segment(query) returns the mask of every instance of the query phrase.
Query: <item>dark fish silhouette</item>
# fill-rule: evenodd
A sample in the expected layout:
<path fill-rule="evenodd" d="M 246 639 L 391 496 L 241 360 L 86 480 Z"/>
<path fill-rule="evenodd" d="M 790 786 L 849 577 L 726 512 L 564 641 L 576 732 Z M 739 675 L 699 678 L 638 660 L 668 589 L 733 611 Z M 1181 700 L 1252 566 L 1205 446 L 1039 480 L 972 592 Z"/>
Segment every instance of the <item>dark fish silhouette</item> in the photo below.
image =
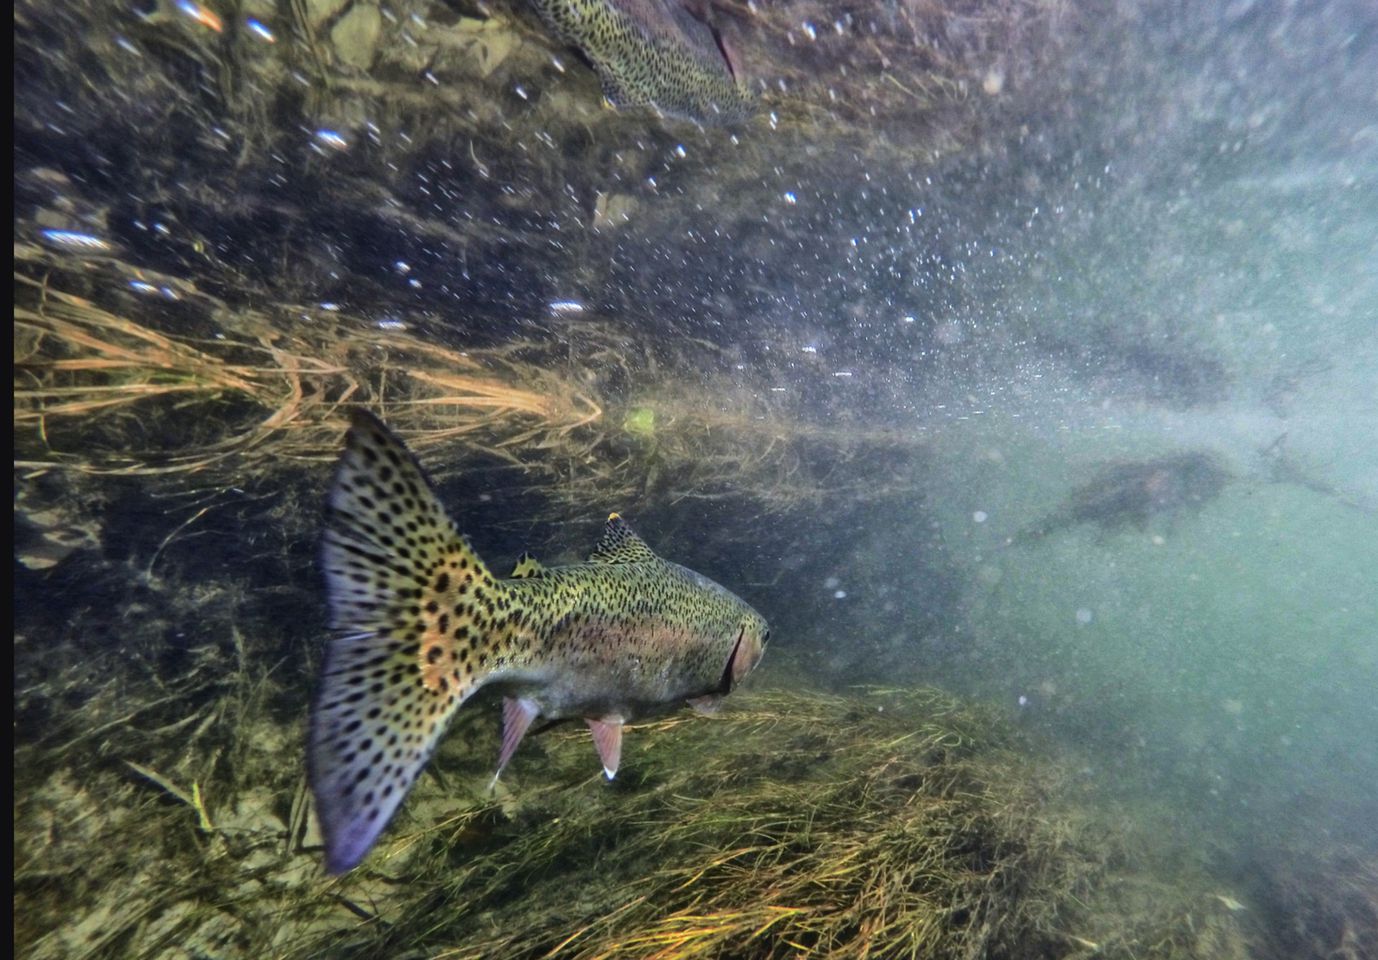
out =
<path fill-rule="evenodd" d="M 1187 510 L 1193 510 L 1216 497 L 1233 477 L 1211 454 L 1195 451 L 1146 460 L 1109 464 L 1090 481 L 1076 488 L 1058 508 L 1011 538 L 1011 544 L 1029 543 L 1082 524 L 1093 525 L 1106 532 L 1133 526 L 1144 530 L 1154 518 L 1166 517 L 1170 520 Z"/>

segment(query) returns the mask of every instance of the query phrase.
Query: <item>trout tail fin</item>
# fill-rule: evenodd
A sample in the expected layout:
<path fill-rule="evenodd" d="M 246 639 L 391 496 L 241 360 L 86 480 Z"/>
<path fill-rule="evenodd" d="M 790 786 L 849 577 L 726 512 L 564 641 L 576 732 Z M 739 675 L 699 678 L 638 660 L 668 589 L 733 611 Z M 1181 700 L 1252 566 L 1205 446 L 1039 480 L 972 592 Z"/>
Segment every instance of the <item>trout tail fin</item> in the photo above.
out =
<path fill-rule="evenodd" d="M 371 413 L 355 413 L 329 499 L 329 516 L 322 549 L 332 624 L 338 632 L 329 644 L 310 726 L 308 764 L 331 873 L 347 872 L 364 858 L 412 786 L 457 709 L 492 673 L 500 652 L 489 648 L 496 624 L 495 611 L 504 591 L 450 520 L 411 453 Z"/>

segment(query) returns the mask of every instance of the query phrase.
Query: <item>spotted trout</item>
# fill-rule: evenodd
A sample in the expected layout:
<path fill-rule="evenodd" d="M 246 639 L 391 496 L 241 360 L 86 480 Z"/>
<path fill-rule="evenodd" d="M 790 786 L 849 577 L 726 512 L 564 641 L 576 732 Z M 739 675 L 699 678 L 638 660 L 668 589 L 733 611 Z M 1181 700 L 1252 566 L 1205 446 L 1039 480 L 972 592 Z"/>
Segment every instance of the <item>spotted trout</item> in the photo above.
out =
<path fill-rule="evenodd" d="M 770 636 L 766 621 L 742 600 L 705 576 L 661 558 L 615 513 L 587 562 L 546 568 L 524 555 L 509 579 L 494 576 L 449 518 L 412 454 L 375 416 L 359 411 L 353 418 L 329 499 L 322 555 L 334 635 L 328 646 L 310 725 L 308 764 L 331 873 L 342 873 L 361 863 L 406 796 L 459 707 L 485 684 L 502 688 L 503 734 L 497 769 L 500 774 L 534 720 L 585 719 L 607 778 L 618 772 L 623 723 L 688 704 L 709 712 L 757 665 Z"/>
<path fill-rule="evenodd" d="M 735 122 L 746 118 L 754 109 L 754 97 L 741 80 L 725 39 L 706 20 L 694 15 L 683 0 L 532 0 L 533 7 L 547 26 L 561 42 L 580 50 L 599 75 L 605 99 L 616 107 L 648 106 L 668 115 L 710 125 Z"/>

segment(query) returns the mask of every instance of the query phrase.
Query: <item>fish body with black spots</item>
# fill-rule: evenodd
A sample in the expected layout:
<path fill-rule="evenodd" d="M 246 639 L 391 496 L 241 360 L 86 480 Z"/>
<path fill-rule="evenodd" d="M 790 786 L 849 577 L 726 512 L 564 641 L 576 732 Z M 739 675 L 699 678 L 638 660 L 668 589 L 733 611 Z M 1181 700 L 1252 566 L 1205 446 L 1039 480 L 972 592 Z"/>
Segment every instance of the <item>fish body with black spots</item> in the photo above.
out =
<path fill-rule="evenodd" d="M 405 797 L 459 707 L 482 686 L 499 685 L 505 695 L 500 773 L 534 720 L 586 720 L 608 778 L 618 771 L 623 723 L 689 705 L 709 711 L 758 664 L 770 635 L 765 620 L 745 602 L 703 575 L 660 558 L 616 513 L 609 517 L 602 538 L 586 563 L 546 568 L 524 556 L 509 579 L 494 576 L 447 515 L 415 460 L 400 441 L 372 414 L 356 413 L 332 490 L 322 553 L 335 636 L 329 644 L 310 725 L 308 762 L 331 873 L 353 869 L 367 854 Z"/>
<path fill-rule="evenodd" d="M 617 107 L 650 107 L 667 115 L 708 125 L 732 123 L 748 118 L 755 108 L 755 98 L 746 85 L 724 36 L 706 20 L 703 9 L 693 10 L 680 0 L 531 0 L 538 15 L 560 41 L 579 50 L 599 75 L 605 100 Z"/>

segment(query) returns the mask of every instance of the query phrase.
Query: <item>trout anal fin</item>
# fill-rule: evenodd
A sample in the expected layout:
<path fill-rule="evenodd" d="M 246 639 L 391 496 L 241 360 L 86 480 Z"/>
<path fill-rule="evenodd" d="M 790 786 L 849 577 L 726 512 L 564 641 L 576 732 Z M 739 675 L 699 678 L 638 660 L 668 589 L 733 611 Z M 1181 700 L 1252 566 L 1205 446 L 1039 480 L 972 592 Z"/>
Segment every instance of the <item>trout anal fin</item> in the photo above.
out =
<path fill-rule="evenodd" d="M 591 731 L 598 754 L 603 767 L 604 773 L 608 780 L 614 779 L 620 762 L 623 720 L 620 716 L 609 716 L 602 719 L 587 718 L 586 721 Z"/>

